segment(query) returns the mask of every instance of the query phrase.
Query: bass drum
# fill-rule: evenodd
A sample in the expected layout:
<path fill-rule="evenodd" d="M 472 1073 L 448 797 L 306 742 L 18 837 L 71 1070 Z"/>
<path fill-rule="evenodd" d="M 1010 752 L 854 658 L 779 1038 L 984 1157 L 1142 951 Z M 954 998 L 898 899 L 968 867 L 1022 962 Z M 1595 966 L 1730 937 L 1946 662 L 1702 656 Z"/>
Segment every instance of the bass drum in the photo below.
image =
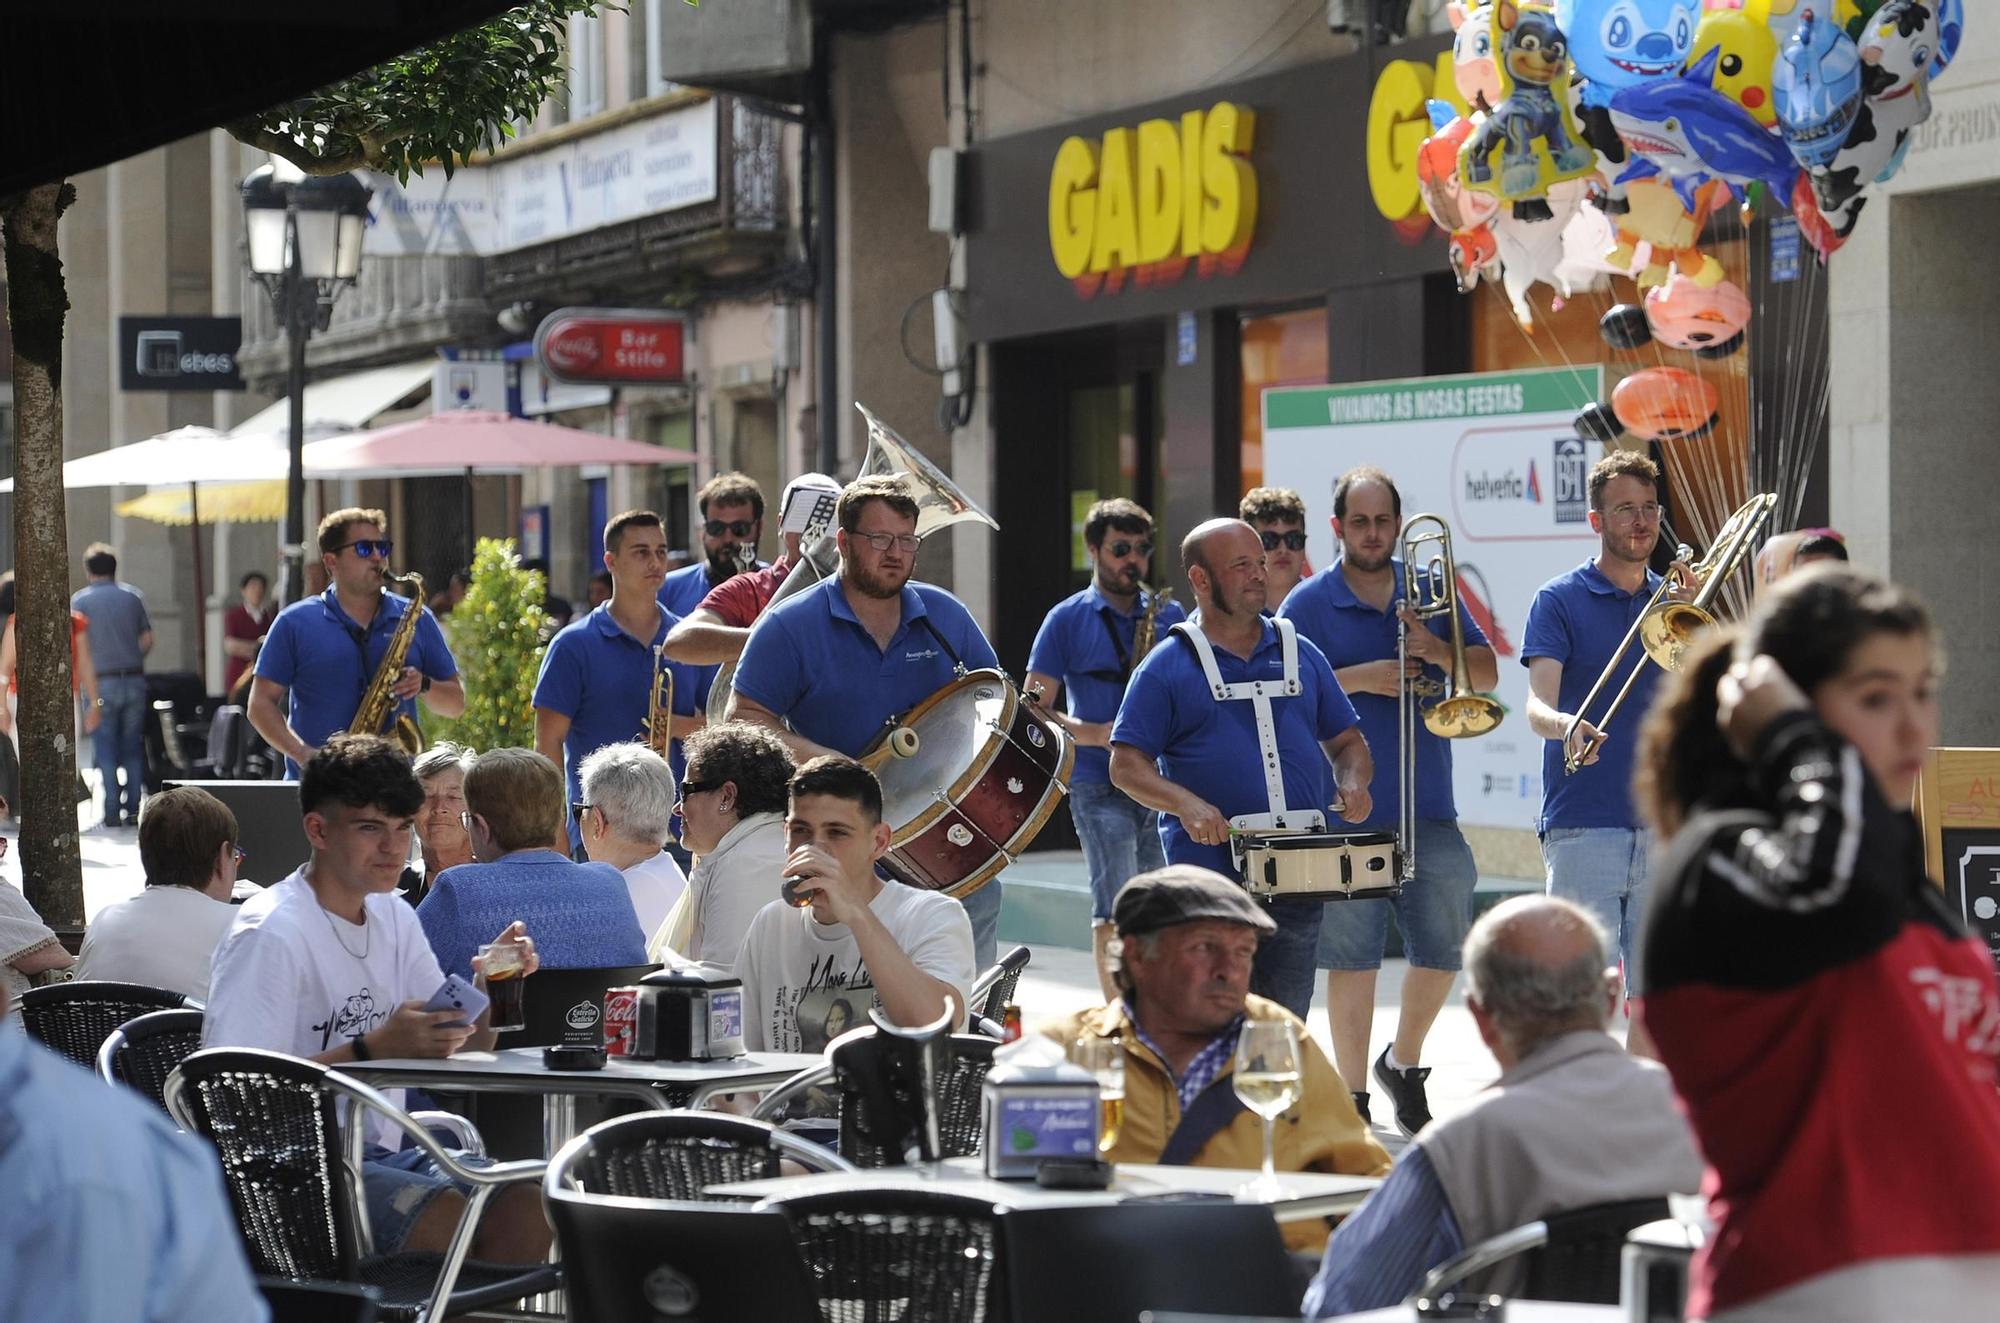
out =
<path fill-rule="evenodd" d="M 891 847 L 880 863 L 890 875 L 910 886 L 965 897 L 985 884 L 1016 858 L 1044 827 L 1066 792 L 1076 753 L 1069 736 L 1021 698 L 1009 677 L 994 669 L 967 673 L 922 702 L 895 727 L 878 736 L 861 758 L 875 768 L 883 788 L 885 820 L 892 829 Z M 898 756 L 883 746 L 903 728 L 917 735 L 917 748 L 908 756 Z"/>

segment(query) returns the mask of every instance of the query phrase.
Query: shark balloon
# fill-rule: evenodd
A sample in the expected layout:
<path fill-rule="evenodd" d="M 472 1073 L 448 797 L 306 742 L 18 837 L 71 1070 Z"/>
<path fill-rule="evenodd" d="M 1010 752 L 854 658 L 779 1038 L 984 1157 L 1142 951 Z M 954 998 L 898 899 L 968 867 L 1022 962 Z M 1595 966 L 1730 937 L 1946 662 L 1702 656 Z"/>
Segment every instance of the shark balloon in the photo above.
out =
<path fill-rule="evenodd" d="M 1701 185 L 1711 177 L 1741 188 L 1763 183 L 1778 199 L 1789 199 L 1800 169 L 1782 140 L 1761 127 L 1750 111 L 1713 86 L 1721 50 L 1712 47 L 1682 76 L 1623 89 L 1613 97 L 1610 109 L 1613 124 L 1635 158 L 1620 177 L 1620 182 L 1664 175 L 1689 211 L 1694 210 Z"/>

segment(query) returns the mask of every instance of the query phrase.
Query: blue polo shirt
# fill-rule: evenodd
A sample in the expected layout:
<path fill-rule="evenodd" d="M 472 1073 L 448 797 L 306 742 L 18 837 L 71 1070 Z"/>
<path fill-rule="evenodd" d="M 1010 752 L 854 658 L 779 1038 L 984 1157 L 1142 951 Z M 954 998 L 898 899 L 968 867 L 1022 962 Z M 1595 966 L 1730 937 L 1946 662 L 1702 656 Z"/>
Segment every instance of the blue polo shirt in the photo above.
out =
<path fill-rule="evenodd" d="M 1213 804 L 1226 818 L 1269 810 L 1252 701 L 1217 701 L 1210 692 L 1193 644 L 1168 634 L 1135 671 L 1118 712 L 1111 739 L 1154 759 L 1161 775 Z M 1357 716 L 1320 649 L 1302 636 L 1298 641 L 1300 696 L 1272 700 L 1287 808 L 1327 810 L 1335 795 L 1332 770 L 1320 744 L 1357 725 Z M 1227 684 L 1283 676 L 1282 648 L 1277 628 L 1266 619 L 1260 643 L 1247 661 L 1222 648 L 1214 649 L 1221 678 Z M 1163 849 L 1169 862 L 1198 864 L 1234 876 L 1235 868 L 1227 846 L 1203 846 L 1190 841 L 1176 816 L 1159 814 Z"/>
<path fill-rule="evenodd" d="M 674 613 L 677 618 L 683 618 L 693 612 L 712 588 L 719 585 L 709 579 L 707 562 L 704 557 L 692 564 L 673 571 L 667 575 L 657 596 L 660 604 Z M 755 568 L 766 568 L 768 563 L 758 559 Z"/>
<path fill-rule="evenodd" d="M 943 588 L 911 581 L 901 591 L 901 621 L 887 648 L 880 648 L 856 617 L 836 575 L 768 610 L 750 637 L 734 676 L 735 691 L 787 719 L 804 738 L 852 756 L 860 754 L 892 715 L 902 714 L 955 679 L 953 651 L 968 670 L 998 667 L 992 647 L 964 606 Z"/>
<path fill-rule="evenodd" d="M 1398 618 L 1393 609 L 1379 611 L 1357 598 L 1337 559 L 1331 567 L 1304 580 L 1286 597 L 1278 613 L 1321 649 L 1334 671 L 1362 663 L 1397 657 Z M 1349 694 L 1376 763 L 1371 787 L 1372 809 L 1364 827 L 1391 831 L 1399 825 L 1400 803 L 1398 699 L 1378 694 Z M 1415 735 L 1417 818 L 1455 821 L 1451 742 L 1434 735 L 1418 721 Z M 1487 640 L 1459 598 L 1458 611 L 1466 647 L 1487 646 Z M 1392 606 L 1406 596 L 1405 571 L 1401 561 L 1395 561 Z M 1434 635 L 1449 638 L 1449 623 L 1440 617 L 1426 622 Z M 1433 679 L 1445 678 L 1442 669 L 1426 666 L 1426 674 Z"/>
<path fill-rule="evenodd" d="M 1603 575 L 1593 559 L 1545 584 L 1535 595 L 1526 620 L 1521 655 L 1523 664 L 1542 656 L 1562 663 L 1559 708 L 1573 715 L 1660 584 L 1660 576 L 1648 570 L 1643 587 L 1633 594 L 1621 591 Z M 1600 827 L 1634 829 L 1640 826 L 1630 792 L 1638 732 L 1664 672 L 1635 645 L 1593 706 L 1592 719 L 1598 719 L 1633 665 L 1640 673 L 1617 715 L 1597 763 L 1566 776 L 1562 741 L 1543 742 L 1543 809 L 1536 829 Z"/>
<path fill-rule="evenodd" d="M 1126 662 L 1130 656 L 1138 620 L 1153 595 L 1142 592 L 1132 613 L 1121 613 L 1093 584 L 1057 604 L 1045 617 L 1032 646 L 1027 670 L 1058 678 L 1063 685 L 1066 713 L 1083 722 L 1107 722 L 1115 717 L 1126 686 Z M 1071 781 L 1104 783 L 1109 781 L 1109 750 L 1079 745 Z M 1156 643 L 1164 643 L 1167 629 L 1187 616 L 1180 604 L 1170 601 L 1159 610 Z"/>
<path fill-rule="evenodd" d="M 386 591 L 366 631 L 340 605 L 335 587 L 329 586 L 322 594 L 288 605 L 275 619 L 256 660 L 256 675 L 289 688 L 289 722 L 301 740 L 314 747 L 351 725 L 363 695 L 385 656 L 395 629 L 412 603 Z M 417 606 L 421 613 L 405 662 L 433 680 L 453 680 L 459 671 L 430 609 Z M 397 710 L 415 719 L 417 708 L 415 698 L 401 702 Z M 297 778 L 298 766 L 287 759 L 287 778 Z"/>
<path fill-rule="evenodd" d="M 570 802 L 582 799 L 578 769 L 585 756 L 609 744 L 645 739 L 644 722 L 649 707 L 655 664 L 655 651 L 679 618 L 663 609 L 654 636 L 644 641 L 626 632 L 611 615 L 608 601 L 559 631 L 548 645 L 532 697 L 532 705 L 569 717 L 571 724 L 564 743 L 564 766 Z M 673 713 L 685 716 L 700 711 L 705 698 L 694 672 L 713 669 L 692 667 L 669 661 L 666 665 L 674 677 Z M 685 766 L 679 739 L 672 743 L 670 761 L 678 781 Z"/>

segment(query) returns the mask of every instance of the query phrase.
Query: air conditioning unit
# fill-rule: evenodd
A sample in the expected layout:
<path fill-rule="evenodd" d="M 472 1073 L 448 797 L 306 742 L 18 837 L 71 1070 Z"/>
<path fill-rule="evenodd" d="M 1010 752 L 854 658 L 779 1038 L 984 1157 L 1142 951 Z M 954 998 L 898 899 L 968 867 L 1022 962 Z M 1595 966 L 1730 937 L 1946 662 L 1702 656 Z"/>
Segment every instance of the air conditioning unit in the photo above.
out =
<path fill-rule="evenodd" d="M 649 15 L 659 19 L 646 38 L 654 44 L 660 76 L 673 82 L 795 103 L 802 101 L 812 57 L 810 0 L 713 0 L 697 5 L 676 2 L 653 5 Z"/>

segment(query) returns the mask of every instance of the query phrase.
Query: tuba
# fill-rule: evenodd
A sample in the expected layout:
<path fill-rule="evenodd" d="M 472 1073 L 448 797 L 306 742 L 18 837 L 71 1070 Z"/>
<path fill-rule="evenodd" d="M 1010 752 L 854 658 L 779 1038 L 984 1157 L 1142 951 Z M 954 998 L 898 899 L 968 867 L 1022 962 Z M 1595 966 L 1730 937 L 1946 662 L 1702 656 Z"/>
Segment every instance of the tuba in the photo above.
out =
<path fill-rule="evenodd" d="M 954 523 L 972 520 L 997 530 L 998 524 L 913 446 L 861 404 L 856 404 L 869 429 L 869 445 L 857 477 L 900 476 L 919 507 L 916 534 L 921 538 Z M 833 528 L 834 502 L 824 500 L 815 510 L 801 541 L 801 555 L 752 628 L 752 633 L 779 603 L 836 573 L 840 559 Z M 724 720 L 733 691 L 734 663 L 726 663 L 714 677 L 706 707 L 707 720 L 711 725 Z"/>
<path fill-rule="evenodd" d="M 391 692 L 404 667 L 418 622 L 424 609 L 424 583 L 421 575 L 413 572 L 406 575 L 385 574 L 385 583 L 411 586 L 412 604 L 399 621 L 380 664 L 363 694 L 355 716 L 348 729 L 349 733 L 379 735 L 397 744 L 412 757 L 424 750 L 424 740 L 416 721 L 398 711 L 399 704 Z"/>

